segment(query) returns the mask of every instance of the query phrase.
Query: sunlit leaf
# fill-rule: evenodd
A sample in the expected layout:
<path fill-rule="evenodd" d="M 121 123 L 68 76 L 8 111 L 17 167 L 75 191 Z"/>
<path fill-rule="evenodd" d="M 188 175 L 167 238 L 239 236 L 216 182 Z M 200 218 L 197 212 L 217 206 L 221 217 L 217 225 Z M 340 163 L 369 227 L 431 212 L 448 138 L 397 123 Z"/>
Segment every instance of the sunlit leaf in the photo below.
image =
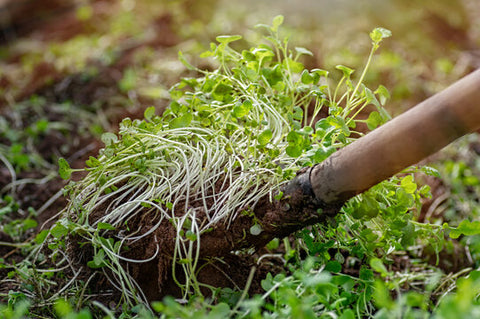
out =
<path fill-rule="evenodd" d="M 455 229 L 454 227 L 450 227 L 450 231 L 449 236 L 454 239 L 458 238 L 461 235 L 471 236 L 480 234 L 480 221 L 475 221 L 469 222 L 471 221 L 464 219 Z"/>
<path fill-rule="evenodd" d="M 238 40 L 242 39 L 242 36 L 238 35 L 220 35 L 222 36 L 217 36 L 216 39 L 219 43 L 227 44 Z"/>
<path fill-rule="evenodd" d="M 269 129 L 267 129 L 258 135 L 257 139 L 260 145 L 263 146 L 269 143 L 272 138 L 273 134 L 271 130 Z"/>
<path fill-rule="evenodd" d="M 63 158 L 59 158 L 58 160 L 59 170 L 59 174 L 61 178 L 66 180 L 70 178 L 72 171 L 68 162 Z"/>
<path fill-rule="evenodd" d="M 295 47 L 295 51 L 300 55 L 306 55 L 313 56 L 313 53 L 307 49 L 302 47 Z"/>
<path fill-rule="evenodd" d="M 146 108 L 144 112 L 144 116 L 146 120 L 151 120 L 155 114 L 156 110 L 157 109 L 153 106 Z"/>
<path fill-rule="evenodd" d="M 171 129 L 175 129 L 179 128 L 186 127 L 190 124 L 193 118 L 193 116 L 191 113 L 187 113 L 177 118 L 173 119 L 169 122 L 169 126 Z"/>
<path fill-rule="evenodd" d="M 374 43 L 379 43 L 383 40 L 382 39 L 390 37 L 392 34 L 390 30 L 381 27 L 377 27 L 370 33 L 370 37 Z"/>

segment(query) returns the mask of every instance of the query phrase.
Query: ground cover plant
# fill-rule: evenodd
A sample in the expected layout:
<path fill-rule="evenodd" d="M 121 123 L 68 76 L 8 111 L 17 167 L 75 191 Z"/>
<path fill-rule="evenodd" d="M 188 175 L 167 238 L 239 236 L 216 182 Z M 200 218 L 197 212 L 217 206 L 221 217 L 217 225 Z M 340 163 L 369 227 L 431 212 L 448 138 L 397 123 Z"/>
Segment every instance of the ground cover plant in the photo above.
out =
<path fill-rule="evenodd" d="M 373 92 L 362 85 L 363 73 L 354 82 L 351 69 L 339 65 L 337 73 L 320 70 L 305 70 L 297 58 L 310 51 L 300 48 L 288 49 L 286 41 L 277 34 L 281 21 L 279 16 L 271 26 L 259 27 L 267 32 L 267 43 L 246 50 L 234 50 L 238 36 L 222 36 L 204 56 L 214 57 L 218 64 L 214 71 L 197 70 L 201 77 L 184 79 L 171 90 L 172 102 L 165 113 L 158 116 L 153 108 L 146 109 L 143 120 L 123 120 L 119 136 L 109 133 L 102 136 L 105 146 L 100 155 L 87 161 L 88 177 L 67 187 L 71 202 L 56 225 L 36 237 L 36 245 L 25 262 L 12 266 L 10 276 L 23 284 L 9 294 L 9 305 L 3 312 L 12 317 L 23 313 L 38 314 L 55 303 L 49 311 L 60 316 L 90 316 L 86 310 L 74 315 L 68 301 L 78 309 L 89 303 L 101 314 L 111 316 L 117 311 L 125 316 L 150 317 L 153 309 L 165 317 L 216 316 L 270 317 L 369 316 L 377 311 L 377 316 L 389 316 L 395 313 L 419 316 L 438 309 L 439 316 L 450 311 L 476 311 L 471 297 L 461 308 L 458 303 L 460 296 L 478 285 L 475 272 L 459 283 L 459 294 L 440 298 L 453 287 L 455 276 L 445 276 L 435 267 L 423 261 L 421 253 L 414 248 L 419 241 L 435 254 L 442 250 L 444 243 L 443 226 L 417 223 L 415 209 L 422 197 L 428 197 L 428 187 L 416 186 L 413 176 L 419 169 L 413 168 L 354 199 L 336 216 L 327 222 L 304 229 L 289 239 L 273 239 L 264 251 L 250 258 L 250 247 L 262 246 L 254 239 L 266 231 L 255 214 L 260 198 L 279 200 L 283 194 L 275 192 L 301 168 L 323 160 L 333 152 L 389 118 L 381 106 L 389 94 L 381 86 Z M 205 237 L 220 225 L 227 225 L 242 216 L 253 222 L 241 236 L 251 241 L 228 244 L 245 263 L 201 251 Z M 202 269 L 211 277 L 214 272 L 227 272 L 230 282 L 224 285 L 207 284 L 201 279 Z M 367 66 L 380 41 L 389 34 L 387 30 L 377 28 L 371 35 L 373 47 Z M 281 265 L 269 275 L 250 273 L 252 259 L 259 267 Z M 153 272 L 157 278 L 173 277 L 175 281 L 171 287 L 161 287 L 162 281 L 150 280 Z M 107 276 L 102 285 L 110 285 L 105 291 L 90 284 L 99 280 L 99 273 Z M 373 106 L 375 110 L 369 117 L 358 118 L 360 108 Z M 66 179 L 72 171 L 65 161 L 60 160 L 60 172 Z M 224 263 L 231 263 L 244 271 L 236 278 L 228 273 L 233 267 Z M 396 267 L 402 262 L 413 272 L 399 273 Z M 63 284 L 60 292 L 54 288 L 56 280 Z M 146 269 L 150 284 L 142 283 Z M 159 302 L 165 293 L 175 295 Z M 389 297 L 389 291 L 394 291 L 396 302 Z M 423 294 L 414 291 L 420 284 Z M 424 169 L 429 174 L 436 174 L 434 170 Z M 24 301 L 36 306 L 27 308 Z M 149 239 L 150 246 L 141 243 Z"/>

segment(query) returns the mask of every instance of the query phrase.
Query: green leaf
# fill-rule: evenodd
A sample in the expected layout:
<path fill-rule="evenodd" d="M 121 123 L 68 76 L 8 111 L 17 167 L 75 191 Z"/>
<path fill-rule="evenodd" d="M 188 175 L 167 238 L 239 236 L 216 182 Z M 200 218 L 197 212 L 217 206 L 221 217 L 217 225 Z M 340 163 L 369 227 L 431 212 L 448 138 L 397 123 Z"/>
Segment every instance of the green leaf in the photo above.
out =
<path fill-rule="evenodd" d="M 412 194 L 416 191 L 417 187 L 417 185 L 414 180 L 412 175 L 408 175 L 401 180 L 401 185 L 407 193 Z"/>
<path fill-rule="evenodd" d="M 109 146 L 117 142 L 118 140 L 118 138 L 114 133 L 108 132 L 104 133 L 103 133 L 101 137 L 101 141 L 107 146 Z"/>
<path fill-rule="evenodd" d="M 359 274 L 359 278 L 366 281 L 372 281 L 374 277 L 373 271 L 365 266 L 363 264 L 360 268 Z"/>
<path fill-rule="evenodd" d="M 59 223 L 57 223 L 50 231 L 53 237 L 58 239 L 68 234 L 68 228 L 63 225 Z"/>
<path fill-rule="evenodd" d="M 383 122 L 382 118 L 378 112 L 376 111 L 374 111 L 370 113 L 369 116 L 366 121 L 367 127 L 371 130 L 373 130 L 379 126 L 383 124 Z"/>
<path fill-rule="evenodd" d="M 370 265 L 372 268 L 374 270 L 381 274 L 384 278 L 385 277 L 388 275 L 388 271 L 381 260 L 378 258 L 372 258 L 370 261 Z"/>
<path fill-rule="evenodd" d="M 296 51 L 298 55 L 306 55 L 313 56 L 313 53 L 307 49 L 302 47 L 295 47 L 295 51 Z"/>
<path fill-rule="evenodd" d="M 376 106 L 377 108 L 380 107 L 380 103 L 378 101 L 376 97 L 371 90 L 362 84 L 363 88 L 364 88 L 364 92 L 368 103 L 370 103 Z"/>
<path fill-rule="evenodd" d="M 111 225 L 112 224 L 101 222 L 99 222 L 97 226 L 97 230 L 115 230 L 116 228 Z"/>
<path fill-rule="evenodd" d="M 286 58 L 284 61 L 284 63 L 285 67 L 291 70 L 291 72 L 295 73 L 299 73 L 303 71 L 304 70 L 304 66 L 302 63 L 295 61 L 294 60 L 290 58 Z"/>
<path fill-rule="evenodd" d="M 458 238 L 460 235 L 464 235 L 469 236 L 480 234 L 480 221 L 475 221 L 471 222 L 468 220 L 463 220 L 456 228 L 452 227 L 448 227 L 451 229 L 450 230 L 449 236 L 454 239 Z"/>
<path fill-rule="evenodd" d="M 335 127 L 341 130 L 341 131 L 345 136 L 349 136 L 350 134 L 350 130 L 346 124 L 344 119 L 342 117 L 338 116 L 327 116 L 329 117 L 325 118 L 326 122 L 327 123 L 331 126 Z"/>
<path fill-rule="evenodd" d="M 242 36 L 240 35 L 220 35 L 222 36 L 217 36 L 216 39 L 219 43 L 228 44 L 228 43 L 236 41 L 242 39 Z"/>
<path fill-rule="evenodd" d="M 73 308 L 72 307 L 68 301 L 63 299 L 58 299 L 55 303 L 54 307 L 56 314 L 62 317 L 66 317 L 70 315 L 71 316 L 73 312 Z"/>
<path fill-rule="evenodd" d="M 216 100 L 220 101 L 224 101 L 229 98 L 229 96 L 233 89 L 230 85 L 222 83 L 218 83 L 215 88 L 212 94 L 212 95 Z"/>
<path fill-rule="evenodd" d="M 299 133 L 295 131 L 290 131 L 287 136 L 287 142 L 292 146 L 301 146 L 303 143 L 303 136 Z"/>
<path fill-rule="evenodd" d="M 377 44 L 381 42 L 384 38 L 387 38 L 391 36 L 392 34 L 390 30 L 381 27 L 377 27 L 370 33 L 370 37 L 375 44 Z"/>
<path fill-rule="evenodd" d="M 260 145 L 263 146 L 264 146 L 269 143 L 272 138 L 273 134 L 271 130 L 269 129 L 267 129 L 258 135 L 257 139 Z"/>
<path fill-rule="evenodd" d="M 312 77 L 308 71 L 308 70 L 304 69 L 301 75 L 301 82 L 304 84 L 308 84 L 313 83 L 314 78 Z"/>
<path fill-rule="evenodd" d="M 187 230 L 185 234 L 185 236 L 188 240 L 192 241 L 196 241 L 197 239 L 197 235 L 193 232 L 191 230 Z"/>
<path fill-rule="evenodd" d="M 251 101 L 247 100 L 241 104 L 234 107 L 232 111 L 232 115 L 237 118 L 240 118 L 247 115 L 251 109 L 252 108 L 252 104 Z"/>
<path fill-rule="evenodd" d="M 428 166 L 423 166 L 421 169 L 421 171 L 427 175 L 439 178 L 441 178 L 440 172 L 436 169 L 432 167 Z"/>
<path fill-rule="evenodd" d="M 128 68 L 127 68 L 124 73 L 122 79 L 119 81 L 118 85 L 121 91 L 123 92 L 127 92 L 134 89 L 136 87 L 137 83 L 137 76 L 134 69 Z"/>
<path fill-rule="evenodd" d="M 93 256 L 93 260 L 92 260 L 86 263 L 89 268 L 96 269 L 105 266 L 105 253 L 103 249 L 101 249 Z"/>
<path fill-rule="evenodd" d="M 325 269 L 326 270 L 334 273 L 338 273 L 342 270 L 342 266 L 341 265 L 338 261 L 334 260 L 335 261 L 330 261 L 326 264 Z"/>
<path fill-rule="evenodd" d="M 59 170 L 59 174 L 62 179 L 66 180 L 70 178 L 72 171 L 72 170 L 70 167 L 68 162 L 63 158 L 59 158 L 58 160 Z"/>
<path fill-rule="evenodd" d="M 379 85 L 379 86 L 375 91 L 374 93 L 378 95 L 380 100 L 380 102 L 383 106 L 390 97 L 390 94 L 388 90 L 385 86 L 381 85 Z"/>
<path fill-rule="evenodd" d="M 173 119 L 169 122 L 169 125 L 170 129 L 175 129 L 189 126 L 193 118 L 193 115 L 190 113 L 185 113 L 185 114 L 177 118 Z"/>
<path fill-rule="evenodd" d="M 100 166 L 101 164 L 101 162 L 96 158 L 92 156 L 90 156 L 88 160 L 85 163 L 87 166 L 91 168 Z"/>
<path fill-rule="evenodd" d="M 387 309 L 391 309 L 394 305 L 395 304 L 390 295 L 390 293 L 385 283 L 381 280 L 378 279 L 375 281 L 373 293 L 373 298 L 377 307 Z"/>
<path fill-rule="evenodd" d="M 326 146 L 321 145 L 315 152 L 313 158 L 313 160 L 317 163 L 319 163 L 323 161 L 336 151 L 335 147 L 331 146 L 326 147 Z"/>
<path fill-rule="evenodd" d="M 255 236 L 259 235 L 263 230 L 261 226 L 258 224 L 254 224 L 250 229 L 250 233 Z"/>
<path fill-rule="evenodd" d="M 185 58 L 182 52 L 180 50 L 178 53 L 178 58 L 185 67 L 189 70 L 197 70 L 197 68 L 190 64 Z"/>
<path fill-rule="evenodd" d="M 38 223 L 37 221 L 29 218 L 25 219 L 24 219 L 22 223 L 22 230 L 25 231 L 29 229 L 37 227 Z"/>
<path fill-rule="evenodd" d="M 342 71 L 344 76 L 344 77 L 349 78 L 354 71 L 354 70 L 348 67 L 341 65 L 337 65 L 336 68 L 337 69 Z"/>
<path fill-rule="evenodd" d="M 34 240 L 36 244 L 42 244 L 45 240 L 49 233 L 49 231 L 47 230 L 42 230 L 41 232 L 37 234 Z"/>
<path fill-rule="evenodd" d="M 153 106 L 146 108 L 144 112 L 144 116 L 146 120 L 150 121 L 153 117 L 154 115 L 155 117 L 156 108 Z"/>
<path fill-rule="evenodd" d="M 355 319 L 356 317 L 356 316 L 353 310 L 351 309 L 346 309 L 341 315 L 341 316 L 337 318 L 340 319 Z"/>
<path fill-rule="evenodd" d="M 301 121 L 303 118 L 304 112 L 303 114 L 303 109 L 300 107 L 296 106 L 292 109 L 294 110 L 293 117 L 296 121 L 297 120 Z"/>
<path fill-rule="evenodd" d="M 271 29 L 273 32 L 277 32 L 279 27 L 283 24 L 284 18 L 282 15 L 278 15 L 276 16 L 275 16 L 272 22 L 272 26 Z"/>
<path fill-rule="evenodd" d="M 286 150 L 287 155 L 288 155 L 295 158 L 299 157 L 303 153 L 303 149 L 301 146 L 297 145 L 291 145 L 287 147 Z"/>

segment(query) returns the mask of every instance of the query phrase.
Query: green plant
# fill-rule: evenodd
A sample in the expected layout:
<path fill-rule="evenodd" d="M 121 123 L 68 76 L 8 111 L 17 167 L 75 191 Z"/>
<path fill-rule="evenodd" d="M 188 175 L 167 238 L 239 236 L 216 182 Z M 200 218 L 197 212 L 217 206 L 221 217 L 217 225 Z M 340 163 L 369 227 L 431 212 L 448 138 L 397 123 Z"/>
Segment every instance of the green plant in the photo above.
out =
<path fill-rule="evenodd" d="M 414 220 L 421 197 L 429 197 L 429 188 L 415 184 L 414 175 L 419 169 L 412 167 L 349 201 L 338 215 L 328 223 L 312 226 L 297 233 L 295 242 L 284 239 L 285 273 L 267 276 L 262 283 L 265 293 L 250 297 L 244 292 L 207 286 L 197 279 L 202 236 L 221 224 L 229 224 L 240 215 L 250 216 L 254 222 L 249 232 L 257 235 L 262 233 L 262 225 L 258 223 L 252 208 L 260 198 L 280 199 L 283 195 L 275 192 L 291 179 L 299 169 L 321 162 L 336 151 L 364 134 L 359 125 L 373 129 L 391 118 L 382 106 L 390 95 L 383 85 L 372 91 L 362 83 L 381 40 L 391 35 L 388 30 L 377 28 L 371 34 L 372 48 L 365 67 L 358 79 L 353 79 L 354 70 L 342 65 L 338 66 L 339 80 L 335 82 L 324 69 L 305 70 L 301 57 L 312 53 L 303 48 L 289 49 L 287 39 L 281 38 L 279 28 L 284 18 L 274 18 L 273 26 L 259 25 L 266 32 L 265 43 L 242 51 L 234 49 L 241 36 L 220 36 L 203 56 L 217 66 L 210 72 L 191 66 L 180 52 L 179 57 L 189 69 L 200 74 L 198 78 L 184 78 L 170 90 L 172 102 L 160 117 L 152 107 L 145 109 L 144 120 L 123 119 L 118 134 L 106 133 L 101 136 L 105 146 L 97 157 L 90 157 L 86 162 L 88 175 L 80 181 L 71 183 L 64 189 L 71 201 L 53 227 L 36 236 L 36 245 L 27 259 L 40 264 L 47 256 L 53 267 L 49 272 L 63 283 L 62 291 L 43 294 L 42 289 L 51 286 L 46 275 L 35 275 L 33 264 L 17 267 L 12 274 L 28 283 L 27 273 L 45 285 L 30 294 L 33 300 L 41 296 L 51 303 L 66 293 L 75 296 L 77 306 L 87 302 L 84 293 L 95 274 L 88 273 L 87 281 L 79 283 L 74 278 L 64 278 L 63 267 L 70 269 L 76 276 L 81 273 L 78 262 L 103 275 L 122 293 L 118 306 L 122 305 L 124 316 L 152 317 L 146 298 L 126 266 L 157 260 L 161 253 L 172 253 L 171 273 L 182 292 L 181 304 L 170 297 L 152 304 L 152 309 L 168 317 L 187 318 L 192 315 L 215 316 L 237 315 L 250 318 L 288 316 L 312 318 L 334 316 L 349 318 L 374 315 L 378 291 L 398 289 L 418 280 L 428 278 L 426 264 L 415 265 L 426 272 L 416 277 L 396 273 L 393 269 L 401 253 L 419 257 L 413 247 L 419 243 L 431 245 L 437 253 L 443 248 L 445 226 L 422 224 Z M 152 243 L 155 248 L 151 254 L 141 259 L 129 257 L 130 246 L 143 240 Z M 173 245 L 155 235 L 156 230 L 170 225 L 174 227 Z M 79 170 L 70 168 L 66 159 L 59 159 L 60 175 L 66 179 Z M 211 288 L 214 300 L 205 299 L 202 292 L 203 287 Z M 377 301 L 377 307 L 390 309 L 392 303 Z M 81 248 L 80 262 L 70 250 Z M 112 311 L 98 303 L 92 302 L 105 313 Z M 368 107 L 375 109 L 367 116 L 359 117 Z M 279 239 L 267 246 L 278 250 Z M 64 313 L 71 311 L 67 306 L 57 303 Z M 421 168 L 427 174 L 437 174 L 433 169 Z M 385 287 L 375 281 L 375 276 L 382 278 Z M 149 225 L 138 224 L 138 220 L 149 220 Z M 130 86 L 130 80 L 123 84 L 126 91 Z M 412 292 L 407 299 L 418 298 Z M 51 252 L 45 256 L 46 246 Z M 418 303 L 408 303 L 414 308 Z"/>
<path fill-rule="evenodd" d="M 124 119 L 120 126 L 120 138 L 109 132 L 102 136 L 105 146 L 98 158 L 91 157 L 87 162 L 88 176 L 68 189 L 72 200 L 64 217 L 53 229 L 65 228 L 65 233 L 74 232 L 93 245 L 94 251 L 93 265 L 109 268 L 121 279 L 115 285 L 123 285 L 128 297 L 140 302 L 140 296 L 133 292 L 135 286 L 123 268 L 121 250 L 128 242 L 146 237 L 164 222 L 172 222 L 177 232 L 173 254 L 174 261 L 173 276 L 175 277 L 175 265 L 180 263 L 187 279 L 184 283 L 178 282 L 186 296 L 191 293 L 200 294 L 200 284 L 195 277 L 202 235 L 219 223 L 230 223 L 244 207 L 253 207 L 259 198 L 270 195 L 293 176 L 299 168 L 322 161 L 336 150 L 353 140 L 352 134 L 363 135 L 354 129 L 359 121 L 355 117 L 368 105 L 373 104 L 378 110 L 365 121 L 372 128 L 389 119 L 381 105 L 389 95 L 382 85 L 374 92 L 364 86 L 362 82 L 373 55 L 382 39 L 390 35 L 388 30 L 379 28 L 370 33 L 373 45 L 365 69 L 355 85 L 351 77 L 353 70 L 344 66 L 336 67 L 343 73 L 340 81 L 332 89 L 327 70 L 305 70 L 298 58 L 311 52 L 303 48 L 289 49 L 286 40 L 280 40 L 279 28 L 284 18 L 276 17 L 272 26 L 261 25 L 269 34 L 266 38 L 270 43 L 239 52 L 231 48 L 230 43 L 239 40 L 241 36 L 221 36 L 202 57 L 212 57 L 219 63 L 216 71 L 203 71 L 190 66 L 180 53 L 180 58 L 189 68 L 201 73 L 204 77 L 183 79 L 169 91 L 173 100 L 162 116 L 157 116 L 153 108 L 146 109 L 144 121 Z M 152 228 L 141 234 L 129 231 L 129 222 L 137 215 L 151 215 L 156 222 Z M 68 177 L 71 171 L 65 161 L 60 160 L 61 176 Z M 106 201 L 111 202 L 98 218 L 91 217 Z M 318 116 L 322 110 L 328 110 L 328 116 L 322 119 Z M 115 240 L 107 233 L 112 230 L 116 231 Z M 258 226 L 250 232 L 261 232 L 261 225 Z M 122 228 L 129 235 L 117 235 Z M 151 260 L 156 257 L 156 253 L 146 259 Z"/>

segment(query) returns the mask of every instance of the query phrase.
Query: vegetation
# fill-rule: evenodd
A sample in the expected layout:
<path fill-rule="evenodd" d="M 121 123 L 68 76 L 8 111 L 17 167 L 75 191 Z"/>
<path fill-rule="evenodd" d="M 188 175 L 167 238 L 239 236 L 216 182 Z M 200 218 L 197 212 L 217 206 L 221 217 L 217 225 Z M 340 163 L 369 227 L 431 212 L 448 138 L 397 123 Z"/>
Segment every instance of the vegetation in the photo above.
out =
<path fill-rule="evenodd" d="M 420 318 L 475 317 L 479 311 L 477 298 L 480 282 L 477 266 L 479 226 L 477 220 L 479 187 L 477 151 L 473 146 L 479 135 L 473 135 L 456 144 L 464 144 L 468 154 L 447 154 L 432 167 L 412 167 L 352 199 L 335 215 L 286 236 L 268 238 L 266 248 L 257 239 L 266 234 L 272 235 L 257 214 L 264 200 L 277 201 L 283 198 L 281 188 L 301 169 L 321 162 L 336 151 L 391 119 L 384 106 L 390 95 L 385 87 L 368 88 L 365 81 L 381 42 L 391 34 L 387 29 L 377 28 L 370 33 L 372 47 L 365 66 L 356 77 L 353 69 L 339 64 L 335 70 L 307 69 L 302 62 L 314 54 L 302 47 L 291 48 L 281 29 L 283 17 L 277 16 L 271 25 L 256 26 L 265 39 L 249 48 L 241 36 L 219 36 L 201 56 L 207 59 L 208 69 L 194 67 L 181 52 L 179 58 L 190 73 L 171 88 L 169 106 L 162 112 L 154 107 L 145 108 L 142 119 L 123 118 L 118 134 L 106 133 L 100 136 L 104 146 L 96 156 L 88 156 L 85 168 L 70 168 L 79 155 L 68 146 L 80 143 L 77 138 L 88 135 L 99 136 L 106 128 L 91 109 L 74 109 L 67 103 L 55 105 L 56 117 L 43 110 L 47 102 L 32 97 L 28 109 L 19 104 L 16 112 L 34 112 L 34 116 L 26 114 L 16 129 L 9 118 L 2 119 L 0 158 L 12 179 L 1 192 L 0 211 L 1 230 L 9 239 L 0 238 L 0 246 L 9 248 L 0 254 L 1 285 L 10 289 L 1 296 L 0 314 L 6 318 L 39 317 L 78 318 L 108 317 L 169 318 L 234 317 L 257 318 L 320 318 L 393 317 Z M 24 193 L 25 173 L 32 169 L 44 172 L 49 181 L 57 178 L 55 161 L 58 157 L 59 176 L 73 180 L 62 190 L 69 200 L 49 228 L 36 232 L 38 217 L 59 197 L 59 193 L 41 209 L 24 208 L 18 200 L 19 191 Z M 209 247 L 206 239 L 219 228 L 234 224 L 240 217 L 252 222 L 244 234 L 238 234 L 242 241 Z M 230 258 L 224 258 L 218 251 L 233 250 L 239 267 L 249 270 L 238 278 L 231 274 L 229 285 L 206 283 L 202 274 L 228 273 Z M 47 158 L 36 156 L 39 138 L 47 134 L 63 137 L 65 148 Z M 437 179 L 443 177 L 443 186 L 454 196 L 432 197 L 432 190 L 425 181 Z M 119 90 L 127 92 L 136 85 L 130 70 L 124 74 Z M 155 265 L 154 272 L 146 276 L 158 290 L 153 295 L 141 274 L 150 263 Z M 467 249 L 470 263 L 451 258 L 462 249 Z M 78 122 L 56 121 L 68 112 L 75 112 Z M 161 284 L 166 277 L 173 278 L 175 288 Z M 71 137 L 68 132 L 74 125 L 77 133 Z M 431 198 L 430 206 L 421 206 Z"/>

